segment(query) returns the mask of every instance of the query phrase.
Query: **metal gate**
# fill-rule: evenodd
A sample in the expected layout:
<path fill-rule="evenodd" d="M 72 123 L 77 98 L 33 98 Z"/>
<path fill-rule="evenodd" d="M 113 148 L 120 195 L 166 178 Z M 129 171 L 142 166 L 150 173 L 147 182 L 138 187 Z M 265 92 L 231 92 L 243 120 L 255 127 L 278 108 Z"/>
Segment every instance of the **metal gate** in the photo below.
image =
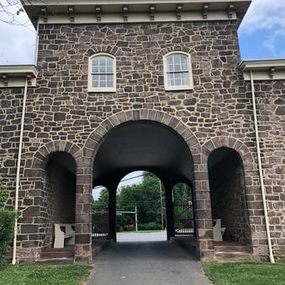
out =
<path fill-rule="evenodd" d="M 185 204 L 174 204 L 174 219 L 175 235 L 195 235 L 194 215 L 193 210 L 192 203 L 189 203 Z"/>
<path fill-rule="evenodd" d="M 107 237 L 109 233 L 109 215 L 108 208 L 98 208 L 92 211 L 92 237 L 96 238 L 101 237 Z"/>

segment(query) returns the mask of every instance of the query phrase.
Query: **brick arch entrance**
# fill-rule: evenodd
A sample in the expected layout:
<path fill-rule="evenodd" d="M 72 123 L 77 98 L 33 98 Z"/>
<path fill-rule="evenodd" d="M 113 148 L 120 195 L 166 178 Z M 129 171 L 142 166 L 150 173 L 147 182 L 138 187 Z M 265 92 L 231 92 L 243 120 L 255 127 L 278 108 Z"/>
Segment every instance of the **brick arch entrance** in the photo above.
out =
<path fill-rule="evenodd" d="M 104 145 L 104 141 L 113 130 L 127 123 L 150 122 L 160 125 L 162 127 L 169 129 L 184 142 L 192 155 L 194 174 L 195 179 L 193 184 L 195 193 L 194 196 L 194 202 L 197 201 L 195 209 L 195 216 L 197 220 L 197 225 L 196 230 L 198 242 L 197 251 L 198 256 L 203 260 L 212 259 L 213 255 L 212 234 L 211 209 L 206 207 L 207 203 L 210 199 L 207 178 L 207 169 L 206 165 L 201 164 L 202 156 L 201 147 L 197 139 L 187 126 L 176 118 L 166 113 L 159 111 L 143 109 L 144 110 L 136 110 L 117 113 L 103 121 L 90 135 L 83 148 L 83 152 L 86 168 L 90 171 L 93 167 L 94 160 L 101 146 Z M 89 181 L 89 188 L 91 192 L 92 186 L 92 178 L 90 174 L 86 175 L 84 174 L 80 180 Z M 88 186 L 85 182 L 85 190 Z"/>

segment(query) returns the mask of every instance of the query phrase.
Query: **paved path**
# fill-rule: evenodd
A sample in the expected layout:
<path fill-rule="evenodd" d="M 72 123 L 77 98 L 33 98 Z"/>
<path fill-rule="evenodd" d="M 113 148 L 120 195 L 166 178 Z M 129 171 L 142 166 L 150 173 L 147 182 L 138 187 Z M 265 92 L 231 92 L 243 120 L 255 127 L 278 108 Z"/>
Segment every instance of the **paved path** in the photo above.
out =
<path fill-rule="evenodd" d="M 127 232 L 117 233 L 117 241 L 120 242 L 137 242 L 156 241 L 165 241 L 167 240 L 167 236 L 166 231 L 157 231 L 155 232 L 144 233 L 138 232 L 139 233 L 133 232 Z"/>
<path fill-rule="evenodd" d="M 174 242 L 163 241 L 143 242 L 133 242 L 120 242 L 111 244 L 109 247 L 99 252 L 95 259 L 95 273 L 87 285 L 181 285 L 211 285 L 203 272 L 200 264 L 197 260 Z"/>

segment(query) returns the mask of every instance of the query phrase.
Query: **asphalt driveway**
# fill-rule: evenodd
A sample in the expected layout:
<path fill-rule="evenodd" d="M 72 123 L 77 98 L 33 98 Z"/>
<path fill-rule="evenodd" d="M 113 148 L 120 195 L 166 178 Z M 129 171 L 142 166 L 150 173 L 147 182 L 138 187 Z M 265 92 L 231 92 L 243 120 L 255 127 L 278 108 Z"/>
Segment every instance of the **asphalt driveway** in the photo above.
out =
<path fill-rule="evenodd" d="M 199 262 L 186 250 L 180 247 L 174 242 L 162 240 L 162 241 L 121 241 L 125 239 L 117 237 L 121 242 L 111 244 L 110 246 L 98 253 L 95 259 L 95 272 L 87 285 L 176 285 L 180 284 L 195 285 L 211 285 L 204 273 Z M 134 234 L 139 239 L 145 239 L 138 234 Z M 130 238 L 132 236 L 127 236 L 125 240 Z"/>

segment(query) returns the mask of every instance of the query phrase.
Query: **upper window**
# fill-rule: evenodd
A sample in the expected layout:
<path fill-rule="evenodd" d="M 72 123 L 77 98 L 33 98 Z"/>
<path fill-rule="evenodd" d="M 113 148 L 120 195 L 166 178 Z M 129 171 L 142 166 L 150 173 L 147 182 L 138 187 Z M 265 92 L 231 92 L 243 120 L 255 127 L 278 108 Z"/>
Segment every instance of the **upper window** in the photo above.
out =
<path fill-rule="evenodd" d="M 183 52 L 173 52 L 164 56 L 164 84 L 166 90 L 184 90 L 193 89 L 193 82 L 192 75 L 191 60 L 190 55 Z"/>
<path fill-rule="evenodd" d="M 116 92 L 116 63 L 115 58 L 111 55 L 102 53 L 91 56 L 89 60 L 89 86 L 88 90 L 92 92 Z"/>

